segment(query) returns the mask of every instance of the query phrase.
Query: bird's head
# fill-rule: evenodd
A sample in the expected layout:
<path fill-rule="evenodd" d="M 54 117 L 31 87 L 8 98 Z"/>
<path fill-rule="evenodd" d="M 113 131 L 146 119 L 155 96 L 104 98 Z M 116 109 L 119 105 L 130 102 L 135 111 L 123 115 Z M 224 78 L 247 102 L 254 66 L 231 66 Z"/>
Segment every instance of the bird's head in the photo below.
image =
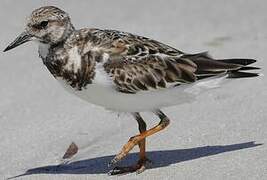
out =
<path fill-rule="evenodd" d="M 4 50 L 4 52 L 14 48 L 20 45 L 29 41 L 35 40 L 36 41 L 47 44 L 55 44 L 60 42 L 64 40 L 74 29 L 74 28 L 67 13 L 60 9 L 56 7 L 52 6 L 46 6 L 37 9 L 33 11 L 27 21 L 25 30 Z"/>

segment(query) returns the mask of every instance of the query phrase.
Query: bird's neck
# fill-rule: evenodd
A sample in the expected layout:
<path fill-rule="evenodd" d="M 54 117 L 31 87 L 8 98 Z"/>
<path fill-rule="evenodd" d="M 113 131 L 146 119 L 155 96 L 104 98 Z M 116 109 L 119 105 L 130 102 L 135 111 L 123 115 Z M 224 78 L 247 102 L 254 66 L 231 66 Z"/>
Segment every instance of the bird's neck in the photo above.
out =
<path fill-rule="evenodd" d="M 70 49 L 64 45 L 68 43 L 69 38 L 75 31 L 74 27 L 72 30 L 68 31 L 66 37 L 59 42 L 55 44 L 45 44 L 39 43 L 39 55 L 42 59 L 44 64 L 50 72 L 56 79 L 65 81 L 66 84 L 70 85 L 73 89 L 77 90 L 81 90 L 89 84 L 91 84 L 95 74 L 94 70 L 96 61 L 94 59 L 90 58 L 90 54 L 86 54 L 83 58 L 79 53 L 77 48 Z M 83 65 L 83 67 L 77 67 Z"/>
<path fill-rule="evenodd" d="M 64 33 L 62 37 L 61 42 L 63 41 L 64 43 L 68 38 L 75 30 L 75 29 L 72 23 L 71 22 L 69 23 L 68 24 Z"/>
<path fill-rule="evenodd" d="M 61 38 L 59 38 L 59 40 L 55 42 L 46 43 L 42 42 L 39 42 L 39 48 L 38 53 L 39 51 L 39 55 L 43 60 L 44 61 L 50 60 L 45 57 L 49 56 L 47 55 L 52 52 L 53 53 L 58 49 L 63 48 L 64 45 L 67 40 L 75 30 L 74 25 L 73 27 L 72 23 L 69 23 L 67 26 L 65 31 Z"/>
<path fill-rule="evenodd" d="M 58 40 L 54 42 L 50 42 L 49 44 L 51 48 L 52 48 L 63 45 L 73 32 L 75 32 L 75 29 L 72 23 L 68 23 L 66 26 L 65 30 L 63 34 Z"/>

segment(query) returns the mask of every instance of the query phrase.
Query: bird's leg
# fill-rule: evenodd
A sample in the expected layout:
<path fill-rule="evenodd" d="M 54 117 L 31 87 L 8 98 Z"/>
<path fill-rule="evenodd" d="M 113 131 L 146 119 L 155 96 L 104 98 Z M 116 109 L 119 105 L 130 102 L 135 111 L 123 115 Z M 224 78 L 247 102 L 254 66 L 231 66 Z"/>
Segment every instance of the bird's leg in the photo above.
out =
<path fill-rule="evenodd" d="M 124 158 L 134 146 L 138 144 L 140 149 L 139 158 L 140 158 L 138 162 L 135 166 L 127 167 L 115 167 L 110 173 L 111 175 L 120 174 L 124 173 L 135 172 L 135 171 L 139 173 L 145 170 L 145 166 L 147 161 L 150 161 L 146 158 L 145 149 L 145 138 L 158 132 L 162 130 L 168 126 L 170 121 L 168 117 L 162 112 L 160 110 L 156 110 L 154 113 L 160 118 L 160 123 L 154 127 L 148 130 L 146 130 L 146 125 L 144 121 L 141 117 L 139 113 L 134 113 L 134 115 L 139 125 L 140 134 L 132 137 L 129 140 L 123 147 L 120 153 L 116 155 L 114 159 L 110 162 L 110 166 L 115 164 Z"/>
<path fill-rule="evenodd" d="M 139 160 L 136 165 L 132 166 L 124 167 L 116 167 L 108 174 L 112 175 L 133 172 L 137 171 L 136 172 L 140 173 L 144 171 L 146 167 L 145 166 L 147 161 L 149 161 L 146 157 L 146 153 L 145 149 L 146 145 L 146 141 L 144 137 L 138 144 L 140 150 L 139 155 Z M 142 133 L 146 131 L 146 124 L 142 117 L 141 117 L 139 113 L 135 112 L 137 113 L 132 113 L 132 114 L 137 121 L 138 123 L 139 132 Z"/>
<path fill-rule="evenodd" d="M 145 122 L 142 117 L 141 117 L 139 113 L 133 113 L 133 115 L 138 123 L 138 126 L 140 134 L 146 131 L 146 128 L 147 126 Z M 146 145 L 146 140 L 145 138 L 139 142 L 138 145 L 140 150 L 139 155 L 140 162 L 141 161 L 146 159 L 146 154 L 144 153 L 146 153 L 145 149 Z"/>

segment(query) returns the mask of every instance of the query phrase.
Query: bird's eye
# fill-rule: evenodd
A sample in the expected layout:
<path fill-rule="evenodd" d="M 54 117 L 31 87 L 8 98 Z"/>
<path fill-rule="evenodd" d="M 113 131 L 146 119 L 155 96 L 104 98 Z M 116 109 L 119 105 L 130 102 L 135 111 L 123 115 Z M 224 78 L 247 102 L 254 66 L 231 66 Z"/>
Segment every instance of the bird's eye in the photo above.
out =
<path fill-rule="evenodd" d="M 48 25 L 48 21 L 42 21 L 42 22 L 33 26 L 34 28 L 41 29 L 45 29 L 47 26 Z"/>
<path fill-rule="evenodd" d="M 40 26 L 44 28 L 48 25 L 48 21 L 42 21 L 40 24 Z"/>

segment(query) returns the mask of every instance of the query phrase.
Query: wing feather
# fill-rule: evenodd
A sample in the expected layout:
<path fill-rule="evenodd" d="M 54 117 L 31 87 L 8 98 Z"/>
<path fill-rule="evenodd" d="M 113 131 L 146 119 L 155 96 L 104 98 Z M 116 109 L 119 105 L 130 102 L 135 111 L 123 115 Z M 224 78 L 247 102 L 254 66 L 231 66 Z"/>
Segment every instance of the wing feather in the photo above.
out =
<path fill-rule="evenodd" d="M 245 68 L 245 66 L 254 62 L 256 60 L 246 59 L 229 59 L 215 60 L 206 53 L 190 54 L 186 54 L 176 49 L 152 39 L 123 32 L 111 30 L 104 30 L 94 29 L 89 32 L 91 33 L 90 38 L 94 37 L 94 40 L 89 40 L 92 46 L 100 52 L 103 53 L 108 54 L 109 58 L 103 64 L 105 70 L 113 79 L 114 83 L 119 91 L 126 93 L 135 93 L 139 91 L 144 91 L 154 89 L 167 88 L 185 83 L 192 83 L 198 80 L 221 74 L 231 74 L 231 72 L 236 72 Z M 238 75 L 239 78 L 242 75 Z"/>
<path fill-rule="evenodd" d="M 196 79 L 194 72 L 196 69 L 194 65 L 192 68 L 192 64 L 183 64 L 182 62 L 180 67 L 178 61 L 168 57 L 163 57 L 152 55 L 144 57 L 141 57 L 137 60 L 133 62 L 129 60 L 125 57 L 120 61 L 115 61 L 109 60 L 104 66 L 107 72 L 114 72 L 110 74 L 114 81 L 117 87 L 120 91 L 125 92 L 134 93 L 141 90 L 148 90 L 153 89 L 166 88 L 167 84 L 171 85 L 176 85 L 182 83 L 194 82 Z"/>

